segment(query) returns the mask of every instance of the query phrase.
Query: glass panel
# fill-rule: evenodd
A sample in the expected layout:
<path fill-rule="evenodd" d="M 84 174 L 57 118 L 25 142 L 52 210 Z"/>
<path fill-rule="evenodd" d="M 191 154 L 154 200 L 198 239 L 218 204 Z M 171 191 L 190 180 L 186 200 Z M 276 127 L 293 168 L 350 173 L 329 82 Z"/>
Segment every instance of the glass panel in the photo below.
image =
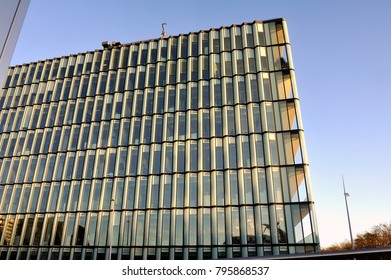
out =
<path fill-rule="evenodd" d="M 189 245 L 197 245 L 197 216 L 196 209 L 190 209 L 189 226 L 189 231 L 190 235 L 189 240 Z"/>
<path fill-rule="evenodd" d="M 176 167 L 177 172 L 185 172 L 185 143 L 183 142 L 177 142 L 177 158 L 176 156 L 177 164 L 177 169 Z"/>
<path fill-rule="evenodd" d="M 208 140 L 203 140 L 202 145 L 203 146 L 202 148 L 203 166 L 203 170 L 210 170 L 211 168 L 211 162 L 210 145 L 210 141 Z"/>
<path fill-rule="evenodd" d="M 75 246 L 76 245 L 83 245 L 85 233 L 86 225 L 86 213 L 80 213 L 79 216 L 78 220 L 75 227 L 75 238 L 73 238 Z"/>
<path fill-rule="evenodd" d="M 144 209 L 146 208 L 147 198 L 147 186 L 148 180 L 147 182 L 147 177 L 139 177 L 139 182 L 138 199 L 138 209 Z"/>
<path fill-rule="evenodd" d="M 230 187 L 231 199 L 231 203 L 232 205 L 236 205 L 239 203 L 238 188 L 238 184 L 237 173 L 236 171 L 232 171 L 228 174 L 230 174 Z"/>
<path fill-rule="evenodd" d="M 80 199 L 81 203 L 80 207 L 80 211 L 85 211 L 87 210 L 90 194 L 91 186 L 91 182 L 89 181 L 84 181 L 82 187 L 81 197 Z"/>
<path fill-rule="evenodd" d="M 203 191 L 203 205 L 206 206 L 210 206 L 211 204 L 211 191 L 210 178 L 210 174 L 206 173 L 203 173 Z"/>
<path fill-rule="evenodd" d="M 24 215 L 19 215 L 15 224 L 16 225 L 15 236 L 13 242 L 9 244 L 11 245 L 19 245 L 20 240 L 24 223 L 25 219 Z"/>
<path fill-rule="evenodd" d="M 198 189 L 197 178 L 197 174 L 190 174 L 189 182 L 189 186 L 190 190 L 189 189 L 190 201 L 190 207 L 194 207 L 198 206 Z"/>
<path fill-rule="evenodd" d="M 97 221 L 97 213 L 91 213 L 90 216 L 88 229 L 87 242 L 86 246 L 91 246 L 95 245 L 95 240 Z"/>
<path fill-rule="evenodd" d="M 160 173 L 160 169 L 161 153 L 161 145 L 159 144 L 155 144 L 153 150 L 154 148 L 153 157 L 153 164 L 152 173 L 154 174 L 158 174 Z"/>
<path fill-rule="evenodd" d="M 276 210 L 277 226 L 278 242 L 281 243 L 286 243 L 288 242 L 287 237 L 286 227 L 285 222 L 285 218 L 284 209 L 282 205 L 276 205 Z"/>
<path fill-rule="evenodd" d="M 37 207 L 38 199 L 41 188 L 40 185 L 34 185 L 32 188 L 32 193 L 30 198 L 30 202 L 28 212 L 35 212 Z"/>
<path fill-rule="evenodd" d="M 27 206 L 28 200 L 30 193 L 30 185 L 25 185 L 24 188 L 22 200 L 20 204 L 19 212 L 25 212 L 27 210 Z M 5 187 L 1 187 L 0 189 L 3 188 Z"/>
<path fill-rule="evenodd" d="M 38 211 L 39 212 L 45 212 L 48 200 L 48 197 L 50 188 L 50 184 L 43 184 L 41 194 L 40 201 L 40 205 Z"/>
<path fill-rule="evenodd" d="M 217 205 L 224 205 L 224 201 L 225 193 L 224 189 L 225 189 L 224 181 L 223 172 L 219 171 L 215 173 L 216 175 L 216 185 L 217 201 Z"/>
<path fill-rule="evenodd" d="M 115 210 L 119 210 L 122 209 L 123 196 L 124 186 L 124 179 L 120 178 L 115 181 L 115 194 L 114 198 L 115 202 L 114 207 Z"/>
<path fill-rule="evenodd" d="M 175 219 L 176 219 L 175 232 L 175 245 L 178 246 L 182 246 L 183 244 L 183 237 L 184 223 L 183 210 L 179 209 L 177 209 Z"/>
<path fill-rule="evenodd" d="M 197 171 L 198 169 L 198 143 L 195 141 L 191 141 L 190 144 L 190 171 Z"/>
<path fill-rule="evenodd" d="M 106 241 L 108 233 L 108 229 L 109 213 L 105 212 L 104 211 L 101 215 L 100 228 L 99 233 L 99 237 L 98 246 L 105 246 L 107 242 Z"/>
<path fill-rule="evenodd" d="M 153 176 L 152 179 L 152 183 L 151 183 L 149 192 L 150 196 L 150 208 L 156 208 L 158 207 L 159 197 L 159 190 L 160 192 L 159 184 L 159 177 L 157 176 Z"/>
<path fill-rule="evenodd" d="M 61 187 L 62 193 L 61 191 L 61 196 L 59 199 L 58 204 L 58 208 L 57 206 L 59 212 L 65 211 L 67 208 L 67 204 L 69 196 L 70 188 L 70 183 L 68 182 L 63 182 Z"/>
<path fill-rule="evenodd" d="M 54 221 L 54 215 L 52 214 L 47 215 L 47 216 L 45 221 L 46 227 L 43 240 L 43 244 L 41 245 L 47 246 L 50 244 L 51 240 L 53 227 Z"/>
<path fill-rule="evenodd" d="M 58 183 L 53 183 L 51 186 L 51 190 L 49 202 L 48 211 L 53 212 L 56 210 L 56 207 L 59 194 L 59 190 L 60 184 Z"/>
<path fill-rule="evenodd" d="M 131 244 L 131 237 L 133 218 L 133 212 L 126 212 L 125 221 L 123 236 L 123 245 L 128 246 Z"/>
<path fill-rule="evenodd" d="M 236 143 L 235 138 L 230 137 L 228 140 L 229 142 L 229 167 L 232 168 L 237 168 L 237 164 L 236 149 Z"/>
<path fill-rule="evenodd" d="M 185 192 L 184 188 L 185 184 L 185 179 L 183 174 L 179 174 L 177 175 L 176 192 L 176 207 L 183 207 L 184 205 L 184 196 Z"/>
<path fill-rule="evenodd" d="M 30 245 L 30 241 L 33 225 L 34 220 L 34 216 L 33 215 L 29 215 L 28 217 L 27 215 L 27 221 L 25 225 L 25 229 L 24 238 L 22 244 L 25 245 Z"/>
<path fill-rule="evenodd" d="M 74 178 L 79 180 L 82 179 L 83 171 L 85 156 L 85 152 L 78 152 L 76 158 L 77 156 L 76 164 L 78 165 L 75 168 Z"/>
<path fill-rule="evenodd" d="M 236 134 L 235 121 L 234 115 L 234 111 L 233 107 L 226 107 L 227 119 L 227 124 L 226 122 L 227 128 L 227 134 L 233 136 Z"/>
<path fill-rule="evenodd" d="M 127 182 L 126 187 L 127 187 L 127 191 L 126 206 L 125 204 L 126 209 L 134 209 L 135 190 L 135 185 L 136 183 L 134 178 L 127 178 Z"/>
<path fill-rule="evenodd" d="M 244 170 L 244 183 L 245 199 L 245 203 L 248 204 L 253 204 L 253 194 L 252 185 L 251 174 L 250 170 Z"/>
<path fill-rule="evenodd" d="M 167 143 L 165 146 L 165 157 L 164 155 L 165 161 L 165 173 L 171 173 L 173 169 L 172 170 L 173 162 L 173 144 L 171 143 Z"/>
<path fill-rule="evenodd" d="M 190 112 L 190 138 L 193 139 L 197 139 L 198 129 L 198 117 L 197 112 L 191 111 Z"/>
<path fill-rule="evenodd" d="M 80 182 L 73 182 L 72 185 L 72 191 L 70 203 L 69 208 L 68 206 L 68 211 L 75 211 L 77 210 L 77 206 L 79 197 L 80 187 Z"/>
<path fill-rule="evenodd" d="M 243 167 L 251 167 L 250 149 L 248 137 L 247 136 L 243 136 L 241 137 L 242 143 L 242 161 Z"/>
<path fill-rule="evenodd" d="M 13 192 L 13 202 L 9 204 L 11 205 L 10 210 L 9 212 L 14 213 L 18 210 L 17 209 L 21 195 L 22 187 L 20 185 L 14 186 L 13 187 L 14 191 Z M 0 199 L 2 196 L 0 192 L 0 194 Z"/>
<path fill-rule="evenodd" d="M 223 208 L 217 208 L 217 227 L 218 231 L 217 234 L 217 239 L 218 245 L 226 245 L 227 243 L 226 237 L 225 234 L 225 229 L 226 225 L 225 218 L 225 209 Z"/>
<path fill-rule="evenodd" d="M 136 246 L 143 246 L 144 233 L 144 229 L 145 213 L 142 211 L 138 211 L 137 214 L 137 220 L 136 237 Z"/>
<path fill-rule="evenodd" d="M 240 226 L 239 213 L 239 209 L 236 207 L 232 207 L 232 214 L 231 212 L 232 218 L 232 244 L 241 244 L 241 237 Z"/>
<path fill-rule="evenodd" d="M 255 231 L 254 214 L 253 207 L 246 207 L 247 225 L 246 224 L 247 232 L 247 244 L 255 244 L 256 242 L 255 235 Z"/>
<path fill-rule="evenodd" d="M 95 157 L 95 152 L 93 149 L 91 152 L 91 150 L 87 152 L 87 156 L 85 165 L 84 170 L 85 168 L 84 178 L 87 179 L 91 179 L 93 174 Z"/>
<path fill-rule="evenodd" d="M 63 245 L 65 246 L 69 246 L 71 245 L 74 227 L 75 221 L 75 215 L 74 213 L 70 213 L 68 216 L 66 229 L 65 232 L 64 240 Z"/>
<path fill-rule="evenodd" d="M 165 178 L 163 194 L 163 207 L 165 208 L 169 208 L 171 207 L 171 203 L 172 189 L 171 176 L 167 175 L 166 174 Z"/>
<path fill-rule="evenodd" d="M 203 245 L 211 245 L 211 218 L 210 209 L 204 209 L 203 212 Z"/>
<path fill-rule="evenodd" d="M 149 154 L 150 146 L 144 145 L 145 146 L 141 146 L 140 148 L 142 152 L 140 161 L 141 163 L 140 174 L 143 175 L 147 175 L 149 170 Z"/>
<path fill-rule="evenodd" d="M 170 231 L 171 227 L 170 222 L 170 211 L 168 210 L 162 210 L 162 238 L 161 243 L 163 246 L 167 246 L 170 245 L 169 242 Z"/>

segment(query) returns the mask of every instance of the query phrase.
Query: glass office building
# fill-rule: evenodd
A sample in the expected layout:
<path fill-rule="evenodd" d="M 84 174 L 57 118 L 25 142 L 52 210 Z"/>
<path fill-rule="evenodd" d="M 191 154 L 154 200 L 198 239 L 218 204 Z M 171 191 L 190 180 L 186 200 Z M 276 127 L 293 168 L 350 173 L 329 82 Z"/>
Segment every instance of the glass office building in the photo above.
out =
<path fill-rule="evenodd" d="M 294 72 L 286 24 L 283 19 L 267 20 L 126 44 L 103 42 L 104 49 L 11 67 L 0 96 L 0 259 L 212 259 L 304 253 L 318 251 L 319 243 Z"/>
<path fill-rule="evenodd" d="M 2 87 L 6 76 L 7 72 L 17 41 L 27 10 L 31 0 L 0 0 L 0 87 Z"/>

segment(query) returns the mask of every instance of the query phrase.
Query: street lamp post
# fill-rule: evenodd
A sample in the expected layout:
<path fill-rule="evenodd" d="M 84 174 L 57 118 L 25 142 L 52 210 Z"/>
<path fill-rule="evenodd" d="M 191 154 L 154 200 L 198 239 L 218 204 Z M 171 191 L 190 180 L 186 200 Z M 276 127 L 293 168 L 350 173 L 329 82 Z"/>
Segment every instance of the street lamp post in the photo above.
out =
<path fill-rule="evenodd" d="M 350 233 L 351 245 L 352 246 L 351 249 L 354 250 L 354 242 L 353 238 L 351 225 L 349 211 L 348 206 L 347 197 L 349 197 L 349 193 L 346 192 L 344 180 L 343 174 L 342 177 L 343 185 L 345 201 L 347 214 L 349 229 Z"/>

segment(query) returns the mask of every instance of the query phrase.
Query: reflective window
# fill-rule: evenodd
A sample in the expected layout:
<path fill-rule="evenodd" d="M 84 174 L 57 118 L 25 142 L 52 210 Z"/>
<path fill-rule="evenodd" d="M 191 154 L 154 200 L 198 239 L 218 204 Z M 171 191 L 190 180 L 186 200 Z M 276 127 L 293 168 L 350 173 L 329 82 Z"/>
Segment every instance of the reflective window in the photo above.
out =
<path fill-rule="evenodd" d="M 189 226 L 189 234 L 190 232 L 189 241 L 189 245 L 197 245 L 197 220 L 196 209 L 190 209 Z"/>
<path fill-rule="evenodd" d="M 87 210 L 90 194 L 91 186 L 91 182 L 89 181 L 84 181 L 82 185 L 81 195 L 80 202 L 81 204 L 79 208 L 80 208 L 80 211 L 85 211 Z"/>
<path fill-rule="evenodd" d="M 95 180 L 97 181 L 93 181 L 92 189 L 91 194 L 91 204 L 90 206 L 91 210 L 98 210 L 102 188 L 102 182 L 99 180 Z"/>
<path fill-rule="evenodd" d="M 132 209 L 134 208 L 135 190 L 135 183 L 136 183 L 134 178 L 127 178 L 126 186 L 126 191 L 127 195 L 126 200 L 126 206 L 125 204 L 126 209 Z"/>
<path fill-rule="evenodd" d="M 48 200 L 49 193 L 50 189 L 50 185 L 48 184 L 44 184 L 42 187 L 40 199 L 40 205 L 37 211 L 40 212 L 45 212 Z"/>
<path fill-rule="evenodd" d="M 316 225 L 309 206 L 310 186 L 307 178 L 306 159 L 300 133 L 293 132 L 301 121 L 295 113 L 297 104 L 289 100 L 294 94 L 294 71 L 290 71 L 290 49 L 286 44 L 283 22 L 257 22 L 133 43 L 10 68 L 4 88 L 0 93 L 0 212 L 9 214 L 1 217 L 10 229 L 0 237 L 4 245 L 2 257 L 25 259 L 102 259 L 108 255 L 108 244 L 113 245 L 113 258 L 136 259 L 226 258 L 281 253 L 312 251 Z M 33 246 L 37 248 L 11 248 L 11 246 Z M 284 245 L 275 247 L 272 242 Z"/>
<path fill-rule="evenodd" d="M 162 238 L 161 243 L 163 246 L 167 246 L 169 245 L 169 241 L 170 225 L 170 211 L 168 210 L 162 210 Z"/>
<path fill-rule="evenodd" d="M 101 215 L 100 220 L 100 228 L 98 233 L 99 235 L 98 246 L 105 246 L 108 232 L 108 226 L 109 216 L 107 212 L 103 212 Z"/>
<path fill-rule="evenodd" d="M 57 210 L 61 212 L 65 211 L 67 208 L 67 204 L 69 196 L 70 188 L 70 183 L 68 182 L 63 182 L 61 186 L 61 190 L 60 197 L 59 197 Z"/>
<path fill-rule="evenodd" d="M 183 245 L 183 239 L 184 221 L 183 210 L 179 209 L 177 209 L 175 219 L 176 217 L 175 234 L 175 243 L 178 247 L 179 246 Z"/>
<path fill-rule="evenodd" d="M 184 195 L 185 191 L 184 188 L 185 182 L 185 178 L 183 174 L 178 174 L 177 176 L 176 193 L 176 206 L 179 207 L 183 207 L 184 205 Z"/>
<path fill-rule="evenodd" d="M 87 246 L 91 246 L 95 245 L 95 240 L 97 221 L 97 213 L 90 213 L 90 217 L 89 222 L 87 240 Z"/>
<path fill-rule="evenodd" d="M 152 179 L 152 183 L 151 181 L 150 188 L 151 188 L 149 192 L 151 196 L 150 203 L 150 207 L 152 208 L 156 208 L 158 207 L 159 195 L 160 188 L 159 187 L 159 177 L 157 176 L 153 176 Z"/>
<path fill-rule="evenodd" d="M 239 203 L 238 188 L 238 183 L 237 172 L 235 171 L 230 171 L 229 176 L 230 184 L 231 202 L 232 205 L 236 205 Z"/>
<path fill-rule="evenodd" d="M 165 208 L 169 208 L 171 207 L 171 203 L 172 189 L 171 176 L 167 175 L 166 174 L 164 181 L 163 199 L 163 207 Z"/>

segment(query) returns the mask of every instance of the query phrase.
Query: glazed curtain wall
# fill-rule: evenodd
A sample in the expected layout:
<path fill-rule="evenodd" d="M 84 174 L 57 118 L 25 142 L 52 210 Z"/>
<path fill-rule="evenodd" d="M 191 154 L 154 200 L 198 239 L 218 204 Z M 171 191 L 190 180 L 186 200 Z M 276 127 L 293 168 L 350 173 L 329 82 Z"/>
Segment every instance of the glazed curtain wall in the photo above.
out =
<path fill-rule="evenodd" d="M 0 228 L 1 258 L 18 259 L 108 259 L 110 244 L 114 259 L 178 259 L 242 257 L 273 254 L 311 252 L 317 250 L 318 240 L 293 68 L 284 20 L 247 24 L 142 42 L 18 66 L 10 68 L 6 83 L 0 97 Z"/>

